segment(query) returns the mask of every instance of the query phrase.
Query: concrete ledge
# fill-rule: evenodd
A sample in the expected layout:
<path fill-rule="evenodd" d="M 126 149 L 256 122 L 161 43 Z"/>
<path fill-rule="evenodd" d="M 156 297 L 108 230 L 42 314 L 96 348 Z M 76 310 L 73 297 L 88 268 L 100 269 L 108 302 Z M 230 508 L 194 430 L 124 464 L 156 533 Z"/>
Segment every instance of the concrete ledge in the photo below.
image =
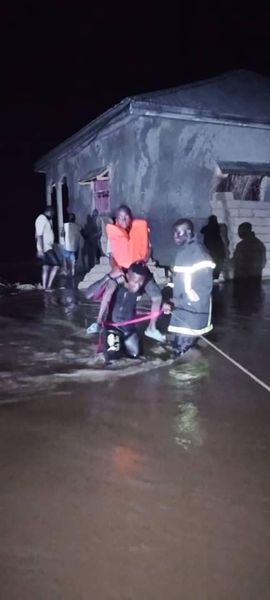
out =
<path fill-rule="evenodd" d="M 108 257 L 104 257 L 107 261 L 107 263 L 101 263 L 97 265 L 92 269 L 85 275 L 83 280 L 78 284 L 78 289 L 82 290 L 85 289 L 103 277 L 111 271 L 111 267 L 107 258 Z M 164 285 L 168 282 L 165 274 L 165 269 L 156 266 L 153 260 L 150 260 L 147 266 L 153 275 L 158 285 Z"/>
<path fill-rule="evenodd" d="M 109 264 L 107 265 L 98 264 L 85 275 L 83 280 L 78 284 L 78 289 L 81 290 L 88 288 L 90 285 L 96 282 L 110 272 L 111 268 Z"/>

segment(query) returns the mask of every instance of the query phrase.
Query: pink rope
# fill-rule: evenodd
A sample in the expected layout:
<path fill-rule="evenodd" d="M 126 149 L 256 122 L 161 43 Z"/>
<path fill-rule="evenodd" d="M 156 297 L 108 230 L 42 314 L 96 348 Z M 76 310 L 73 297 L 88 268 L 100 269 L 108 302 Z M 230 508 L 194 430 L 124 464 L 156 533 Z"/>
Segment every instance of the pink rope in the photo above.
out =
<path fill-rule="evenodd" d="M 105 286 L 100 289 L 93 295 L 92 300 L 95 302 L 99 300 L 103 295 L 105 291 L 106 287 L 107 286 Z"/>
<path fill-rule="evenodd" d="M 105 326 L 113 326 L 115 327 L 119 326 L 124 326 L 141 322 L 149 320 L 152 318 L 156 318 L 162 314 L 163 313 L 163 309 L 161 309 L 161 310 L 148 313 L 145 315 L 141 316 L 139 312 L 137 317 L 133 319 L 125 321 L 112 323 L 108 322 L 103 322 L 102 325 Z M 98 343 L 96 348 L 96 352 L 99 353 L 103 350 L 102 349 L 101 332 L 99 335 Z"/>
<path fill-rule="evenodd" d="M 157 318 L 163 313 L 163 309 L 161 309 L 161 310 L 148 313 L 145 315 L 140 315 L 140 313 L 137 313 L 138 316 L 137 316 L 133 319 L 125 321 L 119 322 L 104 322 L 103 325 L 106 326 L 112 326 L 117 327 L 124 326 L 141 322 L 149 320 L 153 318 Z"/>

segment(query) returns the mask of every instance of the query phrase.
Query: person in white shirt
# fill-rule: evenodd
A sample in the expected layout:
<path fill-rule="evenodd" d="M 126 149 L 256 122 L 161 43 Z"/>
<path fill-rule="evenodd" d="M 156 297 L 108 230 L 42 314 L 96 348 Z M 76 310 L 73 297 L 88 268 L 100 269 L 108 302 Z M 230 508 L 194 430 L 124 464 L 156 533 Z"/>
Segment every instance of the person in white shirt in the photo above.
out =
<path fill-rule="evenodd" d="M 61 265 L 58 257 L 53 248 L 54 242 L 54 235 L 52 221 L 54 214 L 54 210 L 52 206 L 46 206 L 44 213 L 38 216 L 35 222 L 35 234 L 38 258 L 41 259 L 43 264 L 42 269 L 42 283 L 43 289 L 47 291 L 51 290 L 53 282 L 57 273 L 57 272 Z"/>
<path fill-rule="evenodd" d="M 78 256 L 81 234 L 81 227 L 75 222 L 76 218 L 74 213 L 69 213 L 69 221 L 65 223 L 62 232 L 64 240 L 64 247 L 63 251 L 64 261 L 64 268 L 67 273 L 70 266 L 72 276 L 76 275 L 75 274 L 75 267 Z"/>

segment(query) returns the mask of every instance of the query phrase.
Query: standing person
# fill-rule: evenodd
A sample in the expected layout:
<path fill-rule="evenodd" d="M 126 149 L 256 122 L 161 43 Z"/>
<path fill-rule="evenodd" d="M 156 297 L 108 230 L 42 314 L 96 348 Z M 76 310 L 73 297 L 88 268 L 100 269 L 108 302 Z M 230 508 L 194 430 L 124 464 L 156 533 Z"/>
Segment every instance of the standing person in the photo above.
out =
<path fill-rule="evenodd" d="M 97 318 L 97 322 L 92 324 L 88 329 L 88 333 L 95 333 L 99 331 L 110 300 L 117 284 L 114 279 L 119 279 L 120 276 L 124 277 L 131 264 L 138 261 L 146 264 L 150 257 L 149 227 L 145 220 L 134 219 L 129 207 L 125 205 L 120 205 L 116 211 L 114 224 L 108 224 L 106 227 L 108 238 L 108 252 L 112 268 L 106 290 L 102 298 L 99 313 Z M 149 325 L 145 332 L 146 336 L 160 342 L 165 342 L 165 337 L 156 327 L 156 323 L 160 309 L 162 297 L 160 290 L 153 277 L 149 269 L 147 267 L 147 276 L 143 288 L 151 300 L 151 316 Z M 86 292 L 87 297 L 91 297 L 91 287 Z"/>
<path fill-rule="evenodd" d="M 54 279 L 61 265 L 58 257 L 53 248 L 54 242 L 54 235 L 52 221 L 54 214 L 54 210 L 52 206 L 46 206 L 44 213 L 38 216 L 35 222 L 35 232 L 37 251 L 37 256 L 43 261 L 42 272 L 42 286 L 45 291 L 51 290 Z"/>
<path fill-rule="evenodd" d="M 210 255 L 215 263 L 215 268 L 213 274 L 213 279 L 218 280 L 223 267 L 226 254 L 226 248 L 225 248 L 221 234 L 220 227 L 216 215 L 211 215 L 208 220 L 208 224 L 201 229 L 201 233 L 203 234 L 204 238 L 204 244 L 208 250 Z"/>
<path fill-rule="evenodd" d="M 175 356 L 180 356 L 193 346 L 199 336 L 208 332 L 212 329 L 211 318 L 211 295 L 213 283 L 212 271 L 215 266 L 205 247 L 198 243 L 194 235 L 194 225 L 189 219 L 179 219 L 174 225 L 174 242 L 178 248 L 173 269 L 173 293 L 172 306 L 166 302 L 163 307 L 165 313 L 172 313 L 168 332 L 174 333 L 173 350 Z"/>
<path fill-rule="evenodd" d="M 64 268 L 67 273 L 70 266 L 71 274 L 73 277 L 75 274 L 75 267 L 78 256 L 80 241 L 81 234 L 81 230 L 80 226 L 76 222 L 76 218 L 74 213 L 70 213 L 68 218 L 68 222 L 64 223 L 63 231 L 64 243 L 64 248 L 63 252 L 64 258 Z"/>

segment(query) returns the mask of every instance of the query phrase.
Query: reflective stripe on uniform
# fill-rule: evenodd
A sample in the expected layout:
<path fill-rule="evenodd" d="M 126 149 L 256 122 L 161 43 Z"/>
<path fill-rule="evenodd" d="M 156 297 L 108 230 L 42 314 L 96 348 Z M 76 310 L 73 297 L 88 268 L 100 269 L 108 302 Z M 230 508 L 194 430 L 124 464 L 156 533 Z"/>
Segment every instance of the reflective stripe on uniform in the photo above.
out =
<path fill-rule="evenodd" d="M 209 304 L 209 309 L 207 326 L 201 329 L 195 329 L 183 326 L 169 325 L 168 330 L 168 332 L 181 334 L 193 336 L 199 336 L 209 332 L 213 329 L 213 325 L 211 324 L 212 310 L 212 298 L 210 295 Z M 184 320 L 180 319 L 178 320 L 182 321 L 184 325 Z"/>
<path fill-rule="evenodd" d="M 168 330 L 168 332 L 187 335 L 192 336 L 198 336 L 203 335 L 207 333 L 213 329 L 213 325 L 211 324 L 206 327 L 201 329 L 194 329 L 186 327 L 181 326 L 169 325 Z"/>
<path fill-rule="evenodd" d="M 185 292 L 189 297 L 193 301 L 198 301 L 199 297 L 196 292 L 192 288 L 192 274 L 201 270 L 208 268 L 214 269 L 216 264 L 209 260 L 204 260 L 206 261 L 202 261 L 195 263 L 191 266 L 174 266 L 174 273 L 183 273 L 184 277 L 184 282 Z M 194 295 L 198 297 L 194 300 Z"/>
<path fill-rule="evenodd" d="M 208 268 L 214 269 L 216 265 L 215 264 L 215 263 L 209 260 L 204 260 L 206 261 L 201 261 L 190 266 L 179 266 L 175 265 L 172 270 L 176 273 L 190 273 L 190 274 L 203 269 Z"/>

